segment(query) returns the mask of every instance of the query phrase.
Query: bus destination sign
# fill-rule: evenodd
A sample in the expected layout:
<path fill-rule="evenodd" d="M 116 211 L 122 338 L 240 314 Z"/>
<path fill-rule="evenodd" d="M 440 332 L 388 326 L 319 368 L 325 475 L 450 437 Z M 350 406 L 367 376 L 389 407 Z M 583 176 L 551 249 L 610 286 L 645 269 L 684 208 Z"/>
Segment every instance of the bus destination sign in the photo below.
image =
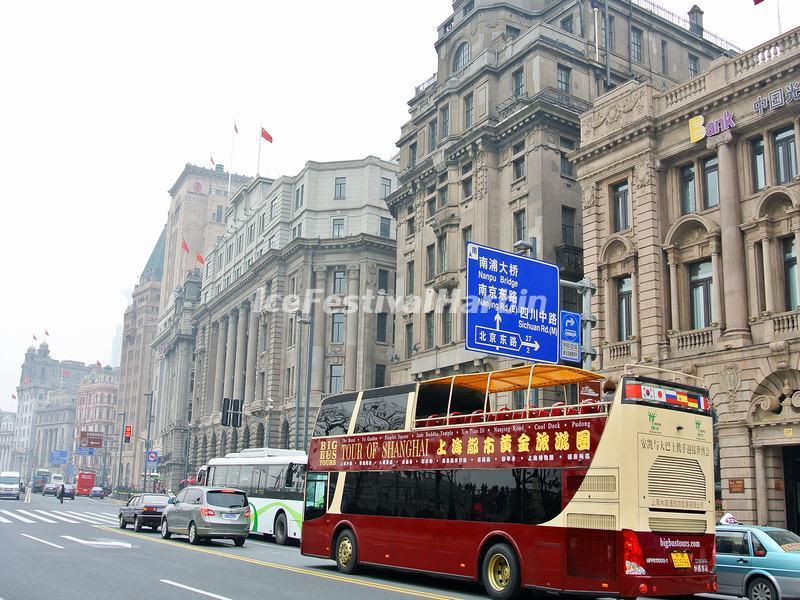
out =
<path fill-rule="evenodd" d="M 311 471 L 362 470 L 490 468 L 525 468 L 588 467 L 594 454 L 605 424 L 605 417 L 596 416 L 585 419 L 477 425 L 450 429 L 437 429 L 341 436 L 312 439 L 308 462 Z"/>

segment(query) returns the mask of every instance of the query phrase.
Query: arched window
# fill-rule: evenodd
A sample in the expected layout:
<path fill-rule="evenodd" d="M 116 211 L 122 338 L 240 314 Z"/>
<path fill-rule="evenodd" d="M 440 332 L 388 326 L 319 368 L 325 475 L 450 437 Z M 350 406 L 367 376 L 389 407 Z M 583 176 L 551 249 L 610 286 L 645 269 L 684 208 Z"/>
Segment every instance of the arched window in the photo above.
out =
<path fill-rule="evenodd" d="M 468 63 L 470 59 L 470 48 L 468 42 L 463 42 L 457 47 L 453 61 L 453 72 L 457 72 L 464 68 Z"/>

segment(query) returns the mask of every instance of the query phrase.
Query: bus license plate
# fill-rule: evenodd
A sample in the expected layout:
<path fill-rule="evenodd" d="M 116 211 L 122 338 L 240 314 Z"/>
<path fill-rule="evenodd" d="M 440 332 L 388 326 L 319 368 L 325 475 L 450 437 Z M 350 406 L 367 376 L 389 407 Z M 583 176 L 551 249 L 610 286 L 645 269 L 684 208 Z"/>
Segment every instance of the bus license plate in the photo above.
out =
<path fill-rule="evenodd" d="M 234 513 L 225 513 L 224 515 L 223 513 L 223 518 L 228 519 L 236 519 L 237 517 L 238 516 Z"/>
<path fill-rule="evenodd" d="M 680 569 L 687 569 L 691 568 L 691 564 L 689 559 L 689 555 L 685 552 L 676 552 L 671 554 L 671 557 L 674 567 Z"/>

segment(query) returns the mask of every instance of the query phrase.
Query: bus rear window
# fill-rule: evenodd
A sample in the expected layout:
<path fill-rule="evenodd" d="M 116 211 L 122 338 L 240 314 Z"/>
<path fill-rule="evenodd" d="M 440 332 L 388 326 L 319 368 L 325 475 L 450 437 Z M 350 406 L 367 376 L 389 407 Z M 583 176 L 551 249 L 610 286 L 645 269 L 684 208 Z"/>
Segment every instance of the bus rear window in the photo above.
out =
<path fill-rule="evenodd" d="M 704 413 L 710 413 L 711 406 L 706 389 L 642 377 L 624 377 L 623 382 L 623 402 L 627 403 L 646 404 L 660 407 Z"/>
<path fill-rule="evenodd" d="M 245 494 L 241 492 L 209 491 L 206 495 L 206 503 L 213 506 L 228 508 L 237 508 L 247 506 L 247 499 Z"/>

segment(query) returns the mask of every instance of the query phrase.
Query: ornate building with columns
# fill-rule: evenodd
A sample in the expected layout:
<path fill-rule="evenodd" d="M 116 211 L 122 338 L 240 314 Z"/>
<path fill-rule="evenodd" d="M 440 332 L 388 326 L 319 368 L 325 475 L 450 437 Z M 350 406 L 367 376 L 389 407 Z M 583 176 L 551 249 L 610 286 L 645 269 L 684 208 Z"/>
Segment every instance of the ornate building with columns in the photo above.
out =
<path fill-rule="evenodd" d="M 14 437 L 14 424 L 16 417 L 16 413 L 10 412 L 0 411 L 0 471 L 12 470 L 14 459 L 14 447 L 13 443 Z"/>
<path fill-rule="evenodd" d="M 464 350 L 464 321 L 457 291 L 465 287 L 466 243 L 471 241 L 510 251 L 518 241 L 534 246 L 536 256 L 560 265 L 562 278 L 577 282 L 582 276 L 580 189 L 567 154 L 579 145 L 579 117 L 606 88 L 635 78 L 665 89 L 690 76 L 733 47 L 703 28 L 702 11 L 695 5 L 686 19 L 651 3 L 608 0 L 608 28 L 604 9 L 594 14 L 590 0 L 453 0 L 453 14 L 438 27 L 438 69 L 431 78 L 416 87 L 410 103 L 410 119 L 401 128 L 399 187 L 386 202 L 398 222 L 398 289 L 402 294 L 437 297 L 424 311 L 406 312 L 397 320 L 398 361 L 391 374 L 395 382 L 508 366 L 510 361 Z M 574 289 L 561 289 L 562 308 L 576 310 L 578 301 Z"/>
<path fill-rule="evenodd" d="M 717 506 L 745 522 L 800 528 L 800 293 L 797 258 L 800 241 L 800 186 L 797 144 L 800 137 L 800 80 L 797 69 L 800 53 L 800 29 L 795 29 L 737 56 L 715 60 L 705 72 L 663 92 L 649 83 L 629 82 L 597 100 L 593 109 L 581 115 L 581 148 L 572 154 L 583 192 L 584 252 L 587 272 L 600 283 L 592 310 L 599 316 L 594 343 L 602 350 L 596 365 L 610 374 L 619 374 L 627 362 L 683 371 L 701 377 L 710 391 L 716 414 Z"/>
<path fill-rule="evenodd" d="M 82 432 L 94 432 L 102 434 L 102 448 L 96 448 L 93 456 L 73 456 L 76 469 L 84 468 L 93 470 L 96 475 L 96 485 L 102 486 L 110 485 L 118 460 L 120 429 L 120 420 L 117 413 L 119 370 L 108 366 L 94 368 L 82 381 L 77 391 L 77 400 L 75 412 L 74 449 L 78 447 Z"/>
<path fill-rule="evenodd" d="M 227 214 L 228 228 L 206 256 L 200 303 L 191 319 L 196 336 L 193 368 L 191 465 L 200 465 L 213 457 L 250 447 L 305 448 L 305 423 L 314 419 L 321 397 L 330 393 L 388 384 L 386 373 L 393 355 L 392 318 L 388 300 L 394 292 L 395 264 L 395 226 L 383 200 L 396 186 L 396 164 L 370 156 L 359 160 L 320 163 L 309 161 L 297 175 L 270 180 L 259 176 L 237 191 Z M 241 428 L 220 426 L 222 398 L 242 399 L 245 412 Z M 348 312 L 344 298 L 370 298 L 369 307 L 360 302 L 355 312 Z M 314 298 L 308 304 L 290 301 L 294 296 Z"/>
<path fill-rule="evenodd" d="M 75 411 L 77 390 L 62 390 L 49 391 L 46 403 L 34 412 L 36 425 L 34 445 L 34 459 L 36 464 L 44 467 L 48 467 L 67 476 L 67 465 L 50 465 L 50 460 L 52 451 L 68 451 L 68 464 L 72 463 L 73 457 L 73 446 L 75 434 Z"/>

